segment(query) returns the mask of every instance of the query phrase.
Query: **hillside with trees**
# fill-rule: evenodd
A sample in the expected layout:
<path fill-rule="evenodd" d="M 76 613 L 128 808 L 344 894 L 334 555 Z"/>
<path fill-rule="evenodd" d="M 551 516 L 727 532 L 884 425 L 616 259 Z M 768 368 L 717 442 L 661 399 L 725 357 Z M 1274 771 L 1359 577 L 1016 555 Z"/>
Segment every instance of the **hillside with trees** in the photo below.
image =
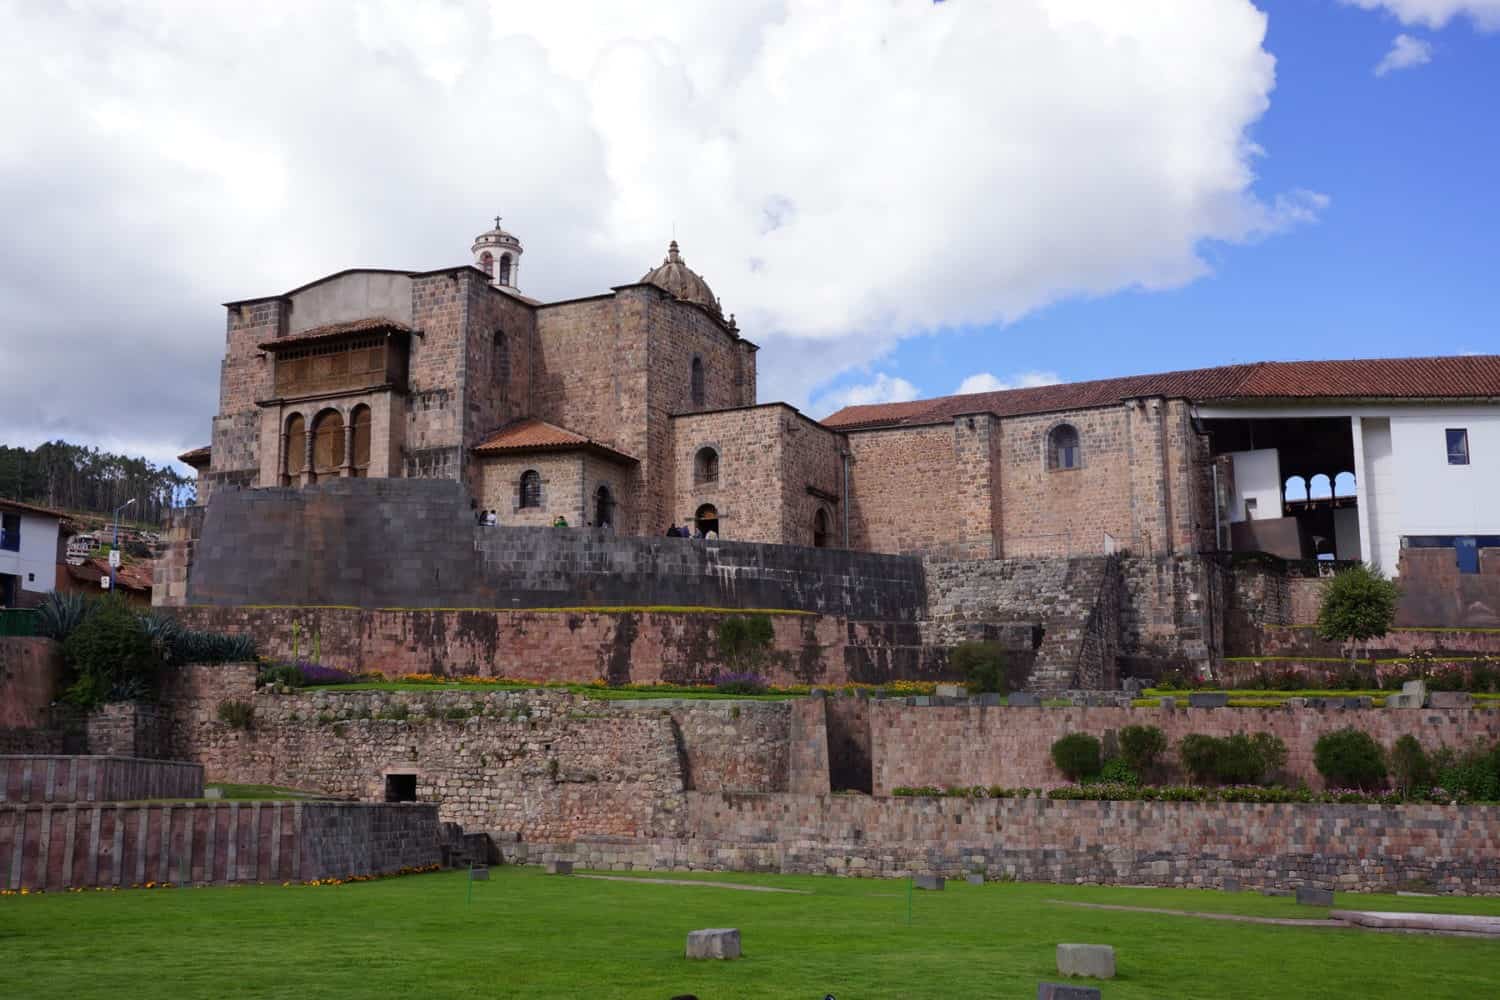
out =
<path fill-rule="evenodd" d="M 192 500 L 194 481 L 169 467 L 159 467 L 143 458 L 130 457 L 58 440 L 32 448 L 0 446 L 0 496 L 64 511 L 109 515 L 120 505 L 133 498 L 137 501 L 129 510 L 129 521 L 155 525 L 164 524 L 167 510 Z"/>

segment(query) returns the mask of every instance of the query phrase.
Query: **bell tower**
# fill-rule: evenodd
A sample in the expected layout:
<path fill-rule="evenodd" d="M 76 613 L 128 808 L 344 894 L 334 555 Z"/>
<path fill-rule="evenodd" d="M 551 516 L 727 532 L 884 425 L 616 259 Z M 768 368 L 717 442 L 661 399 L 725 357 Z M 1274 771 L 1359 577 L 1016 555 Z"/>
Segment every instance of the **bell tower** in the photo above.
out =
<path fill-rule="evenodd" d="M 496 215 L 494 228 L 478 235 L 471 249 L 474 256 L 474 265 L 487 273 L 493 286 L 507 288 L 513 291 L 518 290 L 519 261 L 524 249 L 517 237 L 501 228 L 501 218 Z"/>

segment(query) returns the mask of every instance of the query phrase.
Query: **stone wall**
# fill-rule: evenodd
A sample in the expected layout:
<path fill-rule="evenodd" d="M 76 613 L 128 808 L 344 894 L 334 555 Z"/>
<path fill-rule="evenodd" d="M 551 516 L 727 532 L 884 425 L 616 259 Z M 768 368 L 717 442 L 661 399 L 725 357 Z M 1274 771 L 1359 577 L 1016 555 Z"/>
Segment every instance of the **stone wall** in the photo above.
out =
<path fill-rule="evenodd" d="M 909 620 L 920 616 L 926 594 L 919 560 L 873 553 L 724 541 L 713 544 L 661 537 L 624 537 L 599 529 L 477 528 L 461 484 L 452 481 L 340 479 L 302 489 L 219 490 L 202 513 L 186 515 L 174 530 L 156 603 L 174 605 L 338 605 L 364 607 L 483 608 L 631 605 L 796 609 L 864 619 Z"/>
<path fill-rule="evenodd" d="M 717 635 L 725 614 L 698 612 L 371 610 L 348 608 L 173 608 L 173 615 L 189 628 L 255 636 L 261 655 L 282 659 L 313 659 L 340 668 L 397 676 L 408 673 L 431 673 L 449 676 L 503 676 L 531 680 L 625 683 L 711 683 L 717 671 L 729 668 L 719 653 Z M 879 683 L 896 679 L 946 679 L 946 651 L 923 647 L 915 625 L 855 623 L 818 615 L 772 614 L 773 649 L 758 671 L 777 685 Z"/>
<path fill-rule="evenodd" d="M 65 668 L 61 644 L 52 639 L 33 637 L 0 636 L 0 731 L 37 729 L 48 725 L 48 707 L 57 696 Z"/>
<path fill-rule="evenodd" d="M 98 755 L 154 759 L 167 756 L 169 720 L 155 704 L 134 702 L 119 702 L 102 705 L 87 714 L 85 721 L 85 734 L 90 753 Z"/>
<path fill-rule="evenodd" d="M 151 882 L 181 884 L 253 883 L 391 873 L 438 863 L 437 808 L 429 804 L 293 803 L 282 802 L 155 804 L 110 804 L 0 806 L 0 887 L 50 890 L 97 886 L 131 887 Z"/>
<path fill-rule="evenodd" d="M 0 756 L 0 804 L 123 801 L 153 798 L 199 798 L 203 793 L 203 770 L 200 765 L 174 761 L 112 756 L 43 755 Z"/>
<path fill-rule="evenodd" d="M 587 867 L 689 868 L 873 876 L 933 873 L 956 877 L 980 870 L 989 878 L 1072 883 L 1220 887 L 1230 877 L 1246 888 L 1284 888 L 1307 885 L 1350 891 L 1392 891 L 1418 884 L 1428 891 L 1475 894 L 1500 893 L 1500 807 L 1186 803 L 872 798 L 859 796 L 692 794 L 687 795 L 686 839 L 640 841 L 585 839 L 566 852 Z"/>

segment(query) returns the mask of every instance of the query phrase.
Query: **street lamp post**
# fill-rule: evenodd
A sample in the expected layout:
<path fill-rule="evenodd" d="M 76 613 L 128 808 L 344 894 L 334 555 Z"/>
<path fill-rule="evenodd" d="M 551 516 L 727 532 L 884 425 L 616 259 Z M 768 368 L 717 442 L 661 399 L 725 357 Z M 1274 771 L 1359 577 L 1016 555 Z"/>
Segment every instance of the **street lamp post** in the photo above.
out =
<path fill-rule="evenodd" d="M 135 499 L 131 498 L 114 510 L 113 548 L 114 553 L 119 553 L 119 515 L 126 508 L 135 503 Z M 121 557 L 117 554 L 111 559 L 110 572 L 110 592 L 114 592 L 116 580 L 116 561 L 120 561 Z"/>

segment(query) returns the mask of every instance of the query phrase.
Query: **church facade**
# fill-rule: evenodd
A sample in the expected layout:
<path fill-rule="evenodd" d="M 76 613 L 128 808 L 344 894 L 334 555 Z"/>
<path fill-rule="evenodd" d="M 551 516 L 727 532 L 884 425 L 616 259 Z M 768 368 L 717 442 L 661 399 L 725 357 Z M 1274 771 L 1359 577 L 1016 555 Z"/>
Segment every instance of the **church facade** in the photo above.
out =
<path fill-rule="evenodd" d="M 1500 356 L 1260 363 L 848 408 L 817 422 L 784 403 L 757 403 L 756 348 L 672 242 L 662 263 L 631 283 L 580 299 L 540 303 L 517 290 L 523 245 L 497 222 L 472 244 L 473 264 L 427 272 L 362 269 L 339 272 L 282 294 L 229 303 L 219 405 L 210 445 L 181 457 L 199 471 L 200 503 L 220 488 L 295 487 L 334 477 L 449 477 L 465 484 L 477 514 L 493 511 L 500 525 L 603 527 L 625 534 L 654 535 L 684 524 L 726 539 L 971 558 L 1092 555 L 1120 551 L 1163 556 L 1252 546 L 1289 557 L 1370 558 L 1393 570 L 1407 545 L 1500 546 L 1495 504 L 1480 503 L 1500 469 Z M 1414 494 L 1406 478 L 1419 468 L 1435 477 Z"/>

